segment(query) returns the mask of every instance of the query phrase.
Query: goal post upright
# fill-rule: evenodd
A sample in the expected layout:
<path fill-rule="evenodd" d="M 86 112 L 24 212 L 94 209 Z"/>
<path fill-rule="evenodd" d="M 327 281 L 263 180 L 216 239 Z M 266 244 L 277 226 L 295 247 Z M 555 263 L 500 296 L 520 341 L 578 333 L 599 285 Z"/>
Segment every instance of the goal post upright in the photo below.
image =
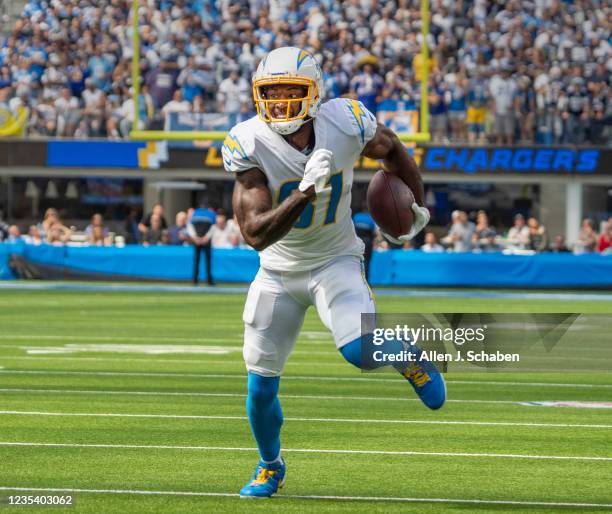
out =
<path fill-rule="evenodd" d="M 132 6 L 131 10 L 132 20 L 132 57 L 131 70 L 132 88 L 133 110 L 133 115 L 132 134 L 138 130 L 140 111 L 139 105 L 140 97 L 140 48 L 139 25 L 139 0 L 132 0 Z"/>

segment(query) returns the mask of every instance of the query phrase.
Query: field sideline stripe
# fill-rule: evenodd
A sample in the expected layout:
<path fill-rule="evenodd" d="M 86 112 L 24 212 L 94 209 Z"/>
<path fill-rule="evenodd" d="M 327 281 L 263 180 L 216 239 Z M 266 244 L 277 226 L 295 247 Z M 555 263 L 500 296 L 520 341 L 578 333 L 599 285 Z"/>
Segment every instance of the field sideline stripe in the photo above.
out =
<path fill-rule="evenodd" d="M 25 283 L 21 281 L 1 281 L 0 289 L 15 290 L 39 290 L 52 291 L 56 290 L 71 291 L 145 292 L 154 293 L 162 292 L 173 293 L 193 293 L 208 294 L 212 293 L 229 294 L 244 294 L 248 291 L 246 286 L 222 286 L 210 287 L 204 286 L 152 284 L 83 284 L 61 283 Z M 380 296 L 391 296 L 421 298 L 465 298 L 488 299 L 527 299 L 550 300 L 583 301 L 612 301 L 612 295 L 604 293 L 556 293 L 521 291 L 523 292 L 506 292 L 475 290 L 458 291 L 454 290 L 419 290 L 375 287 L 374 292 Z"/>
<path fill-rule="evenodd" d="M 231 397 L 246 398 L 247 395 L 243 393 L 216 393 L 169 391 L 170 392 L 152 391 L 127 391 L 105 390 L 81 390 L 59 389 L 37 389 L 15 388 L 0 388 L 0 392 L 52 393 L 65 394 L 94 394 L 160 396 L 185 396 L 208 397 Z M 304 395 L 280 394 L 279 398 L 326 400 L 384 401 L 399 401 L 420 402 L 419 398 L 391 397 L 332 395 Z M 522 406 L 521 401 L 505 400 L 479 400 L 451 399 L 445 401 L 455 403 L 498 404 L 504 404 Z"/>
<path fill-rule="evenodd" d="M 368 419 L 350 418 L 317 418 L 295 417 L 284 417 L 285 421 L 339 423 L 406 424 L 447 425 L 492 426 L 536 427 L 555 428 L 584 428 L 611 429 L 612 425 L 604 424 L 577 424 L 543 423 L 497 422 L 475 421 L 415 420 Z M 0 410 L 0 415 L 56 416 L 61 417 L 112 417 L 166 419 L 197 419 L 220 420 L 247 420 L 247 416 L 211 415 L 193 415 L 159 414 L 110 413 L 87 413 L 65 412 L 22 411 Z"/>
<path fill-rule="evenodd" d="M 275 501 L 286 499 L 311 500 L 358 501 L 389 502 L 424 503 L 432 503 L 496 505 L 536 506 L 552 507 L 612 508 L 612 504 L 592 503 L 558 502 L 508 500 L 463 499 L 437 498 L 393 497 L 324 495 L 290 495 L 278 494 Z M 143 495 L 176 496 L 209 497 L 220 497 L 239 498 L 239 493 L 212 492 L 141 490 L 66 488 L 14 487 L 0 486 L 1 491 L 18 491 L 25 492 L 32 491 L 74 493 L 121 494 Z"/>
<path fill-rule="evenodd" d="M 5 369 L 0 370 L 0 374 L 78 375 L 89 376 L 153 376 L 178 378 L 182 377 L 195 378 L 226 378 L 246 380 L 246 374 L 220 374 L 192 373 L 138 372 L 85 371 L 55 370 L 19 370 Z M 452 384 L 518 386 L 595 388 L 612 388 L 612 384 L 580 384 L 558 383 L 534 382 L 500 381 L 454 380 L 448 380 L 447 383 Z M 375 382 L 398 382 L 397 378 L 390 379 L 378 378 L 340 377 L 318 376 L 293 376 L 289 375 L 281 377 L 285 380 L 332 381 Z"/>
<path fill-rule="evenodd" d="M 605 461 L 612 461 L 612 457 L 582 456 L 565 456 L 543 455 L 514 454 L 478 453 L 452 452 L 393 451 L 375 450 L 313 449 L 293 449 L 283 448 L 282 452 L 297 453 L 345 454 L 368 455 L 394 455 L 417 456 L 462 457 L 502 458 L 521 459 L 560 460 Z M 95 444 L 73 443 L 47 443 L 0 441 L 0 446 L 50 447 L 85 448 L 130 449 L 194 450 L 209 451 L 256 452 L 258 448 L 206 446 L 172 445 L 144 445 L 122 444 Z"/>

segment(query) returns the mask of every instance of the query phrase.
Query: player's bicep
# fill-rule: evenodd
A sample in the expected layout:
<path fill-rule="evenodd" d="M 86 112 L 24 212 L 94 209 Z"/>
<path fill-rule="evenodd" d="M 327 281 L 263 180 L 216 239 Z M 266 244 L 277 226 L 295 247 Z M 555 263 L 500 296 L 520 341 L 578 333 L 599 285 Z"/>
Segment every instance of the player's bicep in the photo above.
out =
<path fill-rule="evenodd" d="M 272 208 L 272 196 L 267 184 L 267 180 L 263 172 L 257 168 L 252 168 L 248 170 L 237 174 L 232 201 L 234 213 L 236 214 L 239 225 L 244 233 L 244 228 L 253 217 Z"/>
<path fill-rule="evenodd" d="M 399 141 L 395 133 L 386 127 L 378 123 L 375 135 L 365 146 L 361 154 L 362 156 L 374 159 L 384 159 L 392 152 Z"/>

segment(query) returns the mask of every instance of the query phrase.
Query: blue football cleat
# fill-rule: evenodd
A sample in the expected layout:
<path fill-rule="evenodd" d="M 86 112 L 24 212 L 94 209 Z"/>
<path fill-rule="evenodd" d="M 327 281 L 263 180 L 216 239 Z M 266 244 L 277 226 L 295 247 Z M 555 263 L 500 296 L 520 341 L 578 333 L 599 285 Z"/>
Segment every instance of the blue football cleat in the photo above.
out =
<path fill-rule="evenodd" d="M 286 467 L 284 460 L 279 464 L 267 464 L 260 461 L 251 479 L 240 491 L 240 498 L 268 498 L 277 492 L 278 489 L 283 487 L 285 481 Z"/>
<path fill-rule="evenodd" d="M 435 365 L 424 357 L 423 352 L 417 346 L 413 345 L 411 350 L 416 357 L 416 361 L 410 363 L 403 373 L 403 376 L 408 380 L 423 403 L 429 408 L 433 410 L 437 410 L 443 406 L 446 400 L 446 387 L 444 379 L 442 375 Z"/>

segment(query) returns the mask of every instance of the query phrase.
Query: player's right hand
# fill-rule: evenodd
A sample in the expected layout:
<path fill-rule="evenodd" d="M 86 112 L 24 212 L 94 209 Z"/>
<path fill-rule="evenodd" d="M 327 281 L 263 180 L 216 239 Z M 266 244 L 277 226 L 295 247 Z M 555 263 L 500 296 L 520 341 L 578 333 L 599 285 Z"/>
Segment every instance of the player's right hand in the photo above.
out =
<path fill-rule="evenodd" d="M 332 152 L 326 149 L 317 149 L 312 155 L 306 164 L 303 178 L 299 185 L 298 189 L 303 192 L 314 186 L 316 194 L 325 189 L 334 168 L 333 157 Z"/>
<path fill-rule="evenodd" d="M 398 245 L 402 245 L 403 243 L 412 239 L 430 222 L 430 212 L 426 207 L 420 206 L 414 201 L 411 207 L 414 214 L 414 220 L 410 231 L 406 235 L 401 235 L 396 238 L 384 232 L 382 232 L 385 238 Z"/>

